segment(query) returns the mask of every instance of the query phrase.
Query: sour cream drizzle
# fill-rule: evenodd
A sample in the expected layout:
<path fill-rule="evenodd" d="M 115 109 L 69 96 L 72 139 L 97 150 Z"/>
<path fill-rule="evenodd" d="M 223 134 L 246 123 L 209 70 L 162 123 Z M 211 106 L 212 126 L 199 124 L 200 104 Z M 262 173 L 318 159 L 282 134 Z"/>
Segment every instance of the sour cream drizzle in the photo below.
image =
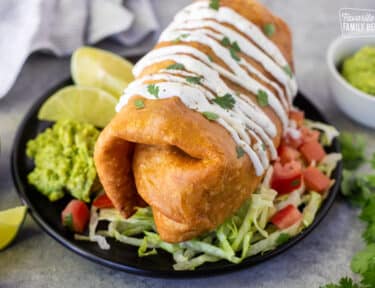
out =
<path fill-rule="evenodd" d="M 247 96 L 232 90 L 226 83 L 225 79 L 233 82 L 255 95 L 262 91 L 267 94 L 267 102 L 279 118 L 286 132 L 288 125 L 288 110 L 291 104 L 292 97 L 296 94 L 297 88 L 294 77 L 289 77 L 283 69 L 288 64 L 280 51 L 262 32 L 258 27 L 233 10 L 227 7 L 222 7 L 217 11 L 209 7 L 208 1 L 199 1 L 187 7 L 177 15 L 172 23 L 162 34 L 159 42 L 172 41 L 178 38 L 178 45 L 169 46 L 153 50 L 137 63 L 133 70 L 134 75 L 139 78 L 128 86 L 116 107 L 117 112 L 127 104 L 130 98 L 136 95 L 149 99 L 179 97 L 184 104 L 191 109 L 202 113 L 207 112 L 215 113 L 219 117 L 216 121 L 228 131 L 237 145 L 242 148 L 249 157 L 254 166 L 257 176 L 262 175 L 269 165 L 270 159 L 276 159 L 277 153 L 272 139 L 278 134 L 275 125 L 262 109 Z M 242 53 L 258 62 L 276 81 L 266 76 L 243 58 L 235 59 L 229 49 L 220 43 L 224 37 L 238 44 Z M 172 61 L 181 65 L 184 69 L 163 69 L 154 74 L 140 77 L 144 69 L 152 65 L 165 61 Z M 208 47 L 225 63 L 228 68 L 223 67 L 213 62 L 208 56 L 192 46 L 188 45 L 191 41 Z M 230 93 L 235 102 L 232 109 L 225 109 L 213 101 L 216 98 Z M 151 94 L 148 88 L 151 83 L 159 88 L 158 95 Z M 200 79 L 195 83 L 187 82 L 187 77 L 194 77 Z M 221 24 L 230 24 L 247 37 L 245 37 L 234 29 Z M 277 92 L 277 96 L 262 83 L 269 85 Z"/>

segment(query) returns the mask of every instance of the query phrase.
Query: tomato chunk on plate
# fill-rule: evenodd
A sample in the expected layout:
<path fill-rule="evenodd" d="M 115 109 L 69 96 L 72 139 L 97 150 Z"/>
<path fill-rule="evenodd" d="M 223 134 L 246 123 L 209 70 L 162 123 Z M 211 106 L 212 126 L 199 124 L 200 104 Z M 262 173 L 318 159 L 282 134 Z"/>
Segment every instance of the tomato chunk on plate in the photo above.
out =
<path fill-rule="evenodd" d="M 296 161 L 292 161 L 283 165 L 279 162 L 275 162 L 274 169 L 271 181 L 271 188 L 275 190 L 280 194 L 285 194 L 289 193 L 298 188 L 299 188 L 302 183 L 302 166 L 300 162 Z"/>
<path fill-rule="evenodd" d="M 283 164 L 283 165 L 294 160 L 296 160 L 300 157 L 300 153 L 295 149 L 292 147 L 285 145 L 280 145 L 278 149 L 278 153 L 281 164 Z"/>
<path fill-rule="evenodd" d="M 318 162 L 322 160 L 326 155 L 326 153 L 321 144 L 315 141 L 311 141 L 313 142 L 308 142 L 304 144 L 300 147 L 300 151 L 307 162 L 311 163 L 312 161 L 316 161 Z"/>
<path fill-rule="evenodd" d="M 93 204 L 91 204 L 97 208 L 101 209 L 106 208 L 114 208 L 114 206 L 112 202 L 108 197 L 106 194 L 102 194 L 98 196 L 97 196 L 93 202 Z"/>
<path fill-rule="evenodd" d="M 302 127 L 300 130 L 302 135 L 301 138 L 303 143 L 314 142 L 319 142 L 319 140 L 320 132 L 316 130 L 309 129 L 308 127 Z"/>
<path fill-rule="evenodd" d="M 323 174 L 319 169 L 315 167 L 309 166 L 303 172 L 303 178 L 307 188 L 314 191 L 321 193 L 323 193 L 329 187 L 331 182 L 330 178 Z"/>
<path fill-rule="evenodd" d="M 280 210 L 274 215 L 272 217 L 270 221 L 278 228 L 281 229 L 286 229 L 302 220 L 302 215 L 300 211 L 293 205 L 292 206 L 291 204 Z"/>
<path fill-rule="evenodd" d="M 289 118 L 294 121 L 297 125 L 297 127 L 302 127 L 303 125 L 304 117 L 304 113 L 303 111 L 295 110 L 291 110 L 289 113 Z"/>
<path fill-rule="evenodd" d="M 83 201 L 77 200 L 71 200 L 66 207 L 62 212 L 61 216 L 62 224 L 70 230 L 74 232 L 81 233 L 83 233 L 89 221 L 90 215 L 89 209 L 88 209 L 87 205 Z"/>

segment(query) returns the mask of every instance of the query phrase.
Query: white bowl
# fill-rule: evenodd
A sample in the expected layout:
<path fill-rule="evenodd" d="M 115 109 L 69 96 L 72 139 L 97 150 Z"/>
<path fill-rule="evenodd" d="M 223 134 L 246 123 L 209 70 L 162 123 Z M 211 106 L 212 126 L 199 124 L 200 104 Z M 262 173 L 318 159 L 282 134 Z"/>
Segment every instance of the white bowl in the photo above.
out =
<path fill-rule="evenodd" d="M 354 120 L 371 128 L 375 128 L 375 97 L 361 91 L 350 84 L 343 78 L 338 70 L 339 66 L 345 58 L 352 55 L 365 45 L 375 45 L 375 36 L 361 37 L 352 37 L 350 38 L 341 36 L 333 41 L 329 47 L 327 54 L 327 60 L 329 71 L 329 84 L 335 100 L 341 110 Z"/>

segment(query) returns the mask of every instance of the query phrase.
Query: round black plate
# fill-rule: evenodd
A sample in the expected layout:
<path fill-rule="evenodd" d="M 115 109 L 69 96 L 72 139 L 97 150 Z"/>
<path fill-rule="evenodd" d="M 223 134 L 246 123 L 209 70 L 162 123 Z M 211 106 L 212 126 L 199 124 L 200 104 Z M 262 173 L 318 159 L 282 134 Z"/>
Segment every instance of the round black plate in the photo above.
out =
<path fill-rule="evenodd" d="M 25 153 L 27 141 L 34 138 L 42 131 L 52 123 L 37 120 L 37 112 L 45 100 L 57 90 L 72 83 L 70 78 L 44 94 L 32 107 L 25 117 L 18 130 L 12 151 L 12 171 L 15 184 L 22 201 L 27 205 L 32 216 L 39 225 L 51 236 L 67 248 L 88 259 L 113 268 L 146 276 L 176 278 L 206 276 L 232 271 L 249 267 L 276 256 L 300 241 L 316 227 L 326 215 L 333 203 L 338 192 L 341 178 L 342 164 L 340 163 L 332 175 L 337 180 L 316 216 L 312 225 L 283 245 L 272 251 L 245 259 L 241 264 L 233 264 L 226 261 L 205 264 L 194 271 L 174 271 L 172 267 L 173 263 L 172 257 L 162 250 L 156 255 L 141 258 L 137 256 L 137 248 L 114 241 L 110 239 L 111 250 L 101 250 L 96 243 L 92 243 L 74 240 L 73 235 L 65 230 L 60 223 L 60 214 L 70 199 L 67 197 L 53 204 L 32 186 L 28 184 L 27 175 L 33 168 L 33 164 Z M 299 93 L 295 100 L 295 105 L 305 111 L 307 118 L 318 121 L 327 122 L 315 106 Z M 339 142 L 335 140 L 332 146 L 327 150 L 331 152 L 340 152 Z"/>

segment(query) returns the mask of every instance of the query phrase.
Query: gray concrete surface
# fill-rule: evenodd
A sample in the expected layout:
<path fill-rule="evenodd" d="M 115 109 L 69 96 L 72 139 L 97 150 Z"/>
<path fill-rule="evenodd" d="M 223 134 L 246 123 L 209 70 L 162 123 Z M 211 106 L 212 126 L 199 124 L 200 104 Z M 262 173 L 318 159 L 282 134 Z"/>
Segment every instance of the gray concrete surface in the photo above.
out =
<path fill-rule="evenodd" d="M 336 281 L 344 275 L 352 276 L 349 265 L 352 255 L 363 246 L 360 235 L 363 228 L 356 216 L 358 212 L 342 200 L 338 199 L 324 221 L 310 236 L 282 255 L 267 262 L 246 270 L 216 277 L 204 279 L 186 280 L 155 279 L 139 277 L 107 268 L 90 262 L 67 250 L 43 232 L 32 219 L 28 217 L 16 242 L 8 249 L 0 253 L 0 287 L 36 287 L 40 288 L 52 287 L 187 287 L 318 287 L 330 281 Z M 326 1 L 291 0 L 277 1 L 265 0 L 264 2 L 276 13 L 283 17 L 291 26 L 294 37 L 295 61 L 300 89 L 311 99 L 338 128 L 351 131 L 361 132 L 367 135 L 369 143 L 369 151 L 375 151 L 375 133 L 352 122 L 340 112 L 332 101 L 327 84 L 327 70 L 325 62 L 325 54 L 330 41 L 339 34 L 338 9 L 343 7 L 374 8 L 373 0 L 340 0 Z M 16 129 L 30 105 L 45 91 L 69 75 L 69 59 L 57 59 L 51 56 L 37 54 L 29 58 L 12 90 L 4 99 L 0 100 L 0 133 L 1 143 L 0 166 L 0 210 L 18 205 L 19 201 L 11 178 L 9 157 Z M 162 17 L 163 26 L 167 23 L 178 8 L 189 2 L 188 0 L 168 1 L 155 1 L 155 8 Z"/>

